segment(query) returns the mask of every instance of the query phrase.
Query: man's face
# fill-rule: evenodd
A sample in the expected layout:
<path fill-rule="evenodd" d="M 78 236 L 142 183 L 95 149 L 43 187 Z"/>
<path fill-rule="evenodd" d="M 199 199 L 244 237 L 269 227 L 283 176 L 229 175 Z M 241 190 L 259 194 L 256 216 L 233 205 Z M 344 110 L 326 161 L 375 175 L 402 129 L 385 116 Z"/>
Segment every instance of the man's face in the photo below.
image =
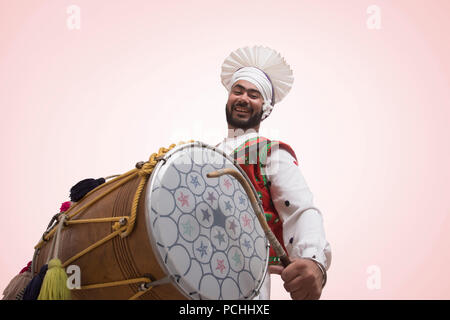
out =
<path fill-rule="evenodd" d="M 262 108 L 264 102 L 262 96 L 254 84 L 245 80 L 238 80 L 231 88 L 226 107 L 226 115 L 228 124 L 235 128 L 240 128 L 245 130 L 252 128 L 259 127 L 261 120 L 263 111 Z"/>

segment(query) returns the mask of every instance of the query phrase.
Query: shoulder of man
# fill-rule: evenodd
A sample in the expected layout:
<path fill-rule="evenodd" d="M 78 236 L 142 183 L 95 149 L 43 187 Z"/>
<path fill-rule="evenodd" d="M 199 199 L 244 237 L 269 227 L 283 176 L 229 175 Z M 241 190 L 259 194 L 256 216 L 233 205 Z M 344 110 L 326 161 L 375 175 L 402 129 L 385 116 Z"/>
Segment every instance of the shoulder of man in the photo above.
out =
<path fill-rule="evenodd" d="M 288 144 L 284 142 L 277 140 L 272 140 L 266 139 L 267 141 L 266 145 L 267 151 L 266 150 L 267 156 L 268 156 L 276 150 L 279 149 L 287 151 L 291 156 L 295 159 L 294 164 L 298 166 L 298 159 L 295 152 L 292 147 Z"/>
<path fill-rule="evenodd" d="M 234 149 L 234 154 L 236 154 L 238 158 L 246 155 L 247 154 L 259 154 L 259 160 L 262 165 L 267 164 L 268 158 L 272 153 L 278 149 L 286 150 L 294 159 L 294 164 L 298 166 L 298 160 L 296 155 L 293 149 L 288 144 L 278 140 L 272 140 L 267 138 L 263 136 L 258 136 L 247 140 L 241 144 L 241 145 Z"/>

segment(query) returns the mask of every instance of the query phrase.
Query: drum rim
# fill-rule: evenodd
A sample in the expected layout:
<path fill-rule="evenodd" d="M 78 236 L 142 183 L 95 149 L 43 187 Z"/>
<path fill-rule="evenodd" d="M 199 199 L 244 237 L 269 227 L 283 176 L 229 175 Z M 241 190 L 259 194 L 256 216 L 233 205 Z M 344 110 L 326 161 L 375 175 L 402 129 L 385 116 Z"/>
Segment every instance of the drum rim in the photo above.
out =
<path fill-rule="evenodd" d="M 153 190 L 154 177 L 169 158 L 175 153 L 192 146 L 210 149 L 220 154 L 232 163 L 247 180 L 255 196 L 257 196 L 256 190 L 245 172 L 233 158 L 228 155 L 222 150 L 220 149 L 200 141 L 192 142 L 177 146 L 173 148 L 164 155 L 154 168 L 147 182 L 146 200 L 149 194 L 149 190 Z M 176 287 L 179 292 L 187 298 L 193 300 L 178 283 L 174 280 L 162 259 L 159 250 L 154 241 L 150 241 L 151 246 L 155 257 L 160 267 L 165 273 L 170 280 L 174 287 Z M 264 235 L 266 246 L 266 255 L 264 272 L 257 286 L 252 293 L 246 300 L 251 300 L 258 295 L 268 273 L 270 250 L 270 245 L 266 236 Z M 150 224 L 149 217 L 147 213 L 148 205 L 151 201 L 151 196 L 149 202 L 145 201 L 145 221 L 148 237 L 155 240 Z M 258 202 L 261 212 L 264 212 L 261 202 Z"/>

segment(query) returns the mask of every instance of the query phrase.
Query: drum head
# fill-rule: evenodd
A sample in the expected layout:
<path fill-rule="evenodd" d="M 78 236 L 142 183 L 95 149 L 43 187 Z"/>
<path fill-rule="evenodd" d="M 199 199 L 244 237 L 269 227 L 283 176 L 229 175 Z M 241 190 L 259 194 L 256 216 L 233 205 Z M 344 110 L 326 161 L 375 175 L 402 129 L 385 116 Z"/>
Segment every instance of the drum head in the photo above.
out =
<path fill-rule="evenodd" d="M 248 197 L 240 184 L 234 177 L 227 175 L 216 178 L 207 178 L 207 173 L 224 168 L 232 168 L 243 173 L 240 167 L 234 164 L 232 159 L 221 151 L 199 142 L 174 147 L 155 167 L 147 187 L 146 202 L 146 222 L 150 240 L 159 262 L 181 292 L 191 299 L 252 299 L 258 292 L 266 273 L 268 261 L 268 242 L 254 212 Z"/>

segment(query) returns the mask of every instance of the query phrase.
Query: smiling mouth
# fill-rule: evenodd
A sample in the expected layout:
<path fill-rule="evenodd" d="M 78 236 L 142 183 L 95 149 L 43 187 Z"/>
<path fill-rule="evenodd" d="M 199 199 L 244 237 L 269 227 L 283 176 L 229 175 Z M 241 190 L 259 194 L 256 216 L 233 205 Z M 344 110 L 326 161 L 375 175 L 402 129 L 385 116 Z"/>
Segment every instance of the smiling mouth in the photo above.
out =
<path fill-rule="evenodd" d="M 236 106 L 235 108 L 234 106 L 234 111 L 235 111 L 239 113 L 249 114 L 250 112 L 248 108 L 240 107 L 241 106 Z"/>

